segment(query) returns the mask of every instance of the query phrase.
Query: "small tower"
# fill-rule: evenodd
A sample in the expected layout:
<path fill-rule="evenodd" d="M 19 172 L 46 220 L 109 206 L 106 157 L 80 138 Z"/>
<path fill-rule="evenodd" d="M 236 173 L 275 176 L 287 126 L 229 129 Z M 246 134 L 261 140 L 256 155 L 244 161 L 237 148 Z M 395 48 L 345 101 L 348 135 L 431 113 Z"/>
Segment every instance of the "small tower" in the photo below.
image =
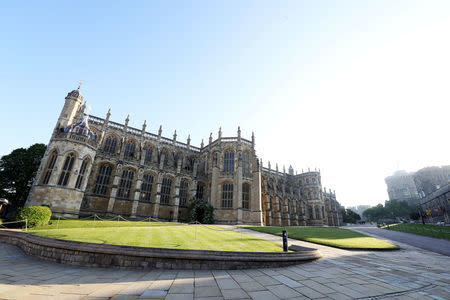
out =
<path fill-rule="evenodd" d="M 48 205 L 55 215 L 76 214 L 79 212 L 87 184 L 87 179 L 90 173 L 97 150 L 97 144 L 101 137 L 96 135 L 89 127 L 89 118 L 81 110 L 83 97 L 80 91 L 81 84 L 77 90 L 70 91 L 65 99 L 65 103 L 57 122 L 55 130 L 50 139 L 46 152 L 43 157 L 34 182 L 27 200 L 26 206 L 39 205 Z"/>
<path fill-rule="evenodd" d="M 81 108 L 83 100 L 83 96 L 80 91 L 81 87 L 81 82 L 77 89 L 72 91 L 68 93 L 65 99 L 65 103 L 59 117 L 57 122 L 56 129 L 60 130 L 61 128 L 64 129 L 69 126 L 73 124 L 74 118 L 77 113 Z"/>

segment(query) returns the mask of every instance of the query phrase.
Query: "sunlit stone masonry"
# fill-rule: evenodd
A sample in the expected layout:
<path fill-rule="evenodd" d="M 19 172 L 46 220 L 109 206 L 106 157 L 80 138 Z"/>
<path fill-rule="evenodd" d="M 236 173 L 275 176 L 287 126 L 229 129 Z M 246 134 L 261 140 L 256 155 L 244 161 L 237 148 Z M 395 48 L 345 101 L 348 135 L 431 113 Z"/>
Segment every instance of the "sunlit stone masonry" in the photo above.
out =
<path fill-rule="evenodd" d="M 68 94 L 40 166 L 27 201 L 27 205 L 48 205 L 55 215 L 93 215 L 112 216 L 119 215 L 130 218 L 142 218 L 151 217 L 163 220 L 178 221 L 187 221 L 187 204 L 194 199 L 205 199 L 214 206 L 216 222 L 226 224 L 283 225 L 341 225 L 342 221 L 335 193 L 322 188 L 320 171 L 314 170 L 295 174 L 293 168 L 278 170 L 278 165 L 273 169 L 269 163 L 265 168 L 255 152 L 255 138 L 253 134 L 250 140 L 242 138 L 240 128 L 235 137 L 223 137 L 220 128 L 216 140 L 210 134 L 208 144 L 201 143 L 200 147 L 193 146 L 189 136 L 186 143 L 178 141 L 176 131 L 171 138 L 162 137 L 162 128 L 155 134 L 146 131 L 146 121 L 139 130 L 128 126 L 129 118 L 122 124 L 111 121 L 109 110 L 104 119 L 86 114 L 82 95 L 79 88 Z"/>

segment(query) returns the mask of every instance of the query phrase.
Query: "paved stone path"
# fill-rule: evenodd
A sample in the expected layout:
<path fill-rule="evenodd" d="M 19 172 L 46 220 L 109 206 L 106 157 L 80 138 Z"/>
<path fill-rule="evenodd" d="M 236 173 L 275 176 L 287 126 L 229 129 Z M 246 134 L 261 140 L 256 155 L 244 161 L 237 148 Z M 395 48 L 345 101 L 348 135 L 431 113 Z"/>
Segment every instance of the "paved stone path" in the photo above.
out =
<path fill-rule="evenodd" d="M 362 226 L 360 227 L 351 227 L 347 228 L 350 229 L 361 232 L 365 234 L 375 235 L 378 237 L 386 238 L 391 240 L 400 242 L 417 247 L 445 255 L 450 256 L 450 241 L 423 236 L 407 233 L 392 230 L 388 230 L 382 229 L 375 227 Z"/>
<path fill-rule="evenodd" d="M 254 299 L 258 300 L 273 299 L 449 299 L 450 291 L 449 257 L 399 243 L 405 249 L 400 251 L 380 252 L 346 251 L 323 246 L 317 246 L 325 257 L 317 261 L 284 268 L 224 271 L 220 270 L 195 271 L 159 270 L 145 271 L 75 267 L 41 260 L 24 255 L 19 249 L 8 244 L 0 243 L 0 299 L 163 299 L 167 300 L 182 299 Z M 250 232 L 256 236 L 279 241 L 280 238 L 260 233 Z M 312 247 L 310 243 L 295 241 L 299 245 Z"/>

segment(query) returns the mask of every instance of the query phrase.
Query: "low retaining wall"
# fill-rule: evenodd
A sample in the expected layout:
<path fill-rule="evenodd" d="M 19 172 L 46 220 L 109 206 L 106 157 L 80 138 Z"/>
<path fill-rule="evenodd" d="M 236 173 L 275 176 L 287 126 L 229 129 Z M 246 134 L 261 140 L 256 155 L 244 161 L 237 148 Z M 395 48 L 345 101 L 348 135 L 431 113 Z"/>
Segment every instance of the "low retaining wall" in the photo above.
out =
<path fill-rule="evenodd" d="M 116 267 L 146 269 L 241 269 L 275 267 L 292 265 L 320 258 L 321 256 L 317 249 L 306 248 L 298 249 L 294 252 L 280 252 L 276 253 L 266 252 L 240 252 L 172 249 L 127 246 L 87 243 L 41 237 L 18 231 L 0 230 L 0 241 L 9 243 L 18 246 L 27 254 L 55 262 L 73 265 L 96 267 Z"/>

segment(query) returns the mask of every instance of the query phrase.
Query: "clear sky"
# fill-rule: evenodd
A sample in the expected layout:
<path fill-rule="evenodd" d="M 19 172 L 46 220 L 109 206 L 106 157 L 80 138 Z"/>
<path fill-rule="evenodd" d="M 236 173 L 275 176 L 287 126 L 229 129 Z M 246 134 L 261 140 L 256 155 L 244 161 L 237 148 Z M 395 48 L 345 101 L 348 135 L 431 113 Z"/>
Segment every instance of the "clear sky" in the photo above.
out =
<path fill-rule="evenodd" d="M 112 120 L 122 122 L 130 113 L 130 126 L 139 127 L 147 120 L 147 130 L 155 133 L 162 124 L 164 136 L 171 137 L 176 128 L 179 140 L 185 140 L 190 133 L 193 144 L 199 145 L 203 137 L 207 141 L 210 131 L 215 138 L 220 125 L 224 136 L 236 136 L 237 126 L 241 126 L 243 136 L 249 138 L 255 131 L 257 152 L 267 166 L 268 159 L 275 166 L 291 165 L 297 170 L 317 167 L 321 169 L 323 185 L 335 190 L 342 205 L 376 204 L 388 199 L 384 179 L 398 168 L 413 171 L 425 166 L 450 164 L 450 140 L 448 136 L 450 109 L 450 1 L 260 1 L 0 1 L 0 51 L 1 133 L 0 156 L 18 147 L 26 147 L 37 142 L 47 143 L 67 93 L 84 80 L 82 91 L 93 114 L 102 117 L 112 108 Z"/>

